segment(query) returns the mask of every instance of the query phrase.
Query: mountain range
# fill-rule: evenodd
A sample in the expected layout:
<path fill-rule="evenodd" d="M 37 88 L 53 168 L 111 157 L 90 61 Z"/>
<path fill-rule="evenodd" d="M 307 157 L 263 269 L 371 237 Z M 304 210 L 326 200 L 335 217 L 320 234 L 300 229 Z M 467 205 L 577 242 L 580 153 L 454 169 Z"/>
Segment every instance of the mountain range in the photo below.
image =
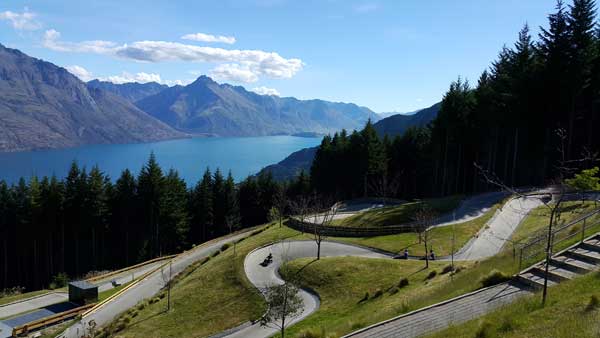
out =
<path fill-rule="evenodd" d="M 155 82 L 141 83 L 134 82 L 118 84 L 106 81 L 102 81 L 95 79 L 87 82 L 88 88 L 100 89 L 118 95 L 132 103 L 153 95 L 157 94 L 163 90 L 168 88 L 169 86 Z"/>
<path fill-rule="evenodd" d="M 416 111 L 418 112 L 407 114 L 398 114 L 387 117 L 374 124 L 374 127 L 380 136 L 382 136 L 386 134 L 390 136 L 402 135 L 409 127 L 423 127 L 436 118 L 441 106 L 441 101 L 427 108 Z"/>
<path fill-rule="evenodd" d="M 203 75 L 189 85 L 171 87 L 153 82 L 116 84 L 97 80 L 84 83 L 65 69 L 48 62 L 31 57 L 15 49 L 7 48 L 0 44 L 0 152 L 70 147 L 88 144 L 131 143 L 155 141 L 198 135 L 219 136 L 311 135 L 322 135 L 344 129 L 360 129 L 368 119 L 376 121 L 381 118 L 368 108 L 349 103 L 340 103 L 321 100 L 301 100 L 291 97 L 282 97 L 258 94 L 238 86 L 218 83 Z"/>
<path fill-rule="evenodd" d="M 155 95 L 149 96 L 136 102 L 138 107 L 158 119 L 183 132 L 194 134 L 204 134 L 218 136 L 257 136 L 287 134 L 308 133 L 326 134 L 343 129 L 360 129 L 368 119 L 379 120 L 378 115 L 369 109 L 349 103 L 337 103 L 320 100 L 299 100 L 295 98 L 266 95 L 260 95 L 238 86 L 217 83 L 207 76 L 201 76 L 194 82 L 186 86 L 174 86 L 166 89 Z"/>
<path fill-rule="evenodd" d="M 21 151 L 25 150 L 69 147 L 87 144 L 145 142 L 184 137 L 186 135 L 153 118 L 122 97 L 103 90 L 91 88 L 66 70 L 51 63 L 30 57 L 15 49 L 9 49 L 0 44 L 0 151 Z"/>

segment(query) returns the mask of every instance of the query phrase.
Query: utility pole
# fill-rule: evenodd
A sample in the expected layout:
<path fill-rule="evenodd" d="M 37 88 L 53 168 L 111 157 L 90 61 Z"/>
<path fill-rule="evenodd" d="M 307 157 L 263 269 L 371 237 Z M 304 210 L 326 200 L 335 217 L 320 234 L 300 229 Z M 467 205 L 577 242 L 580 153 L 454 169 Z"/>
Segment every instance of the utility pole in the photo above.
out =
<path fill-rule="evenodd" d="M 452 232 L 452 237 L 451 256 L 451 269 L 452 267 L 451 276 L 451 280 L 453 279 L 453 275 L 455 270 L 454 263 L 455 242 L 455 211 L 453 211 L 453 215 Z"/>

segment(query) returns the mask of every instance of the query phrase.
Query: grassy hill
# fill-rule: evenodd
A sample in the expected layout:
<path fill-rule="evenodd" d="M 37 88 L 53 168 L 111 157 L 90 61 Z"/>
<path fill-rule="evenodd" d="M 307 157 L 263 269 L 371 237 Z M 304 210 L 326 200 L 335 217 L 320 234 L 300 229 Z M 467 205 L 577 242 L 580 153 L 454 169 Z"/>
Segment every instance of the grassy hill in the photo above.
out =
<path fill-rule="evenodd" d="M 600 298 L 600 271 L 560 284 L 550 290 L 547 306 L 542 307 L 538 295 L 527 297 L 478 319 L 446 329 L 431 336 L 431 338 L 460 337 L 470 337 L 491 338 L 502 337 L 511 338 L 515 337 L 542 338 L 552 337 L 557 338 L 592 337 L 600 337 L 600 307 L 598 299 Z"/>
<path fill-rule="evenodd" d="M 341 335 L 391 317 L 448 299 L 481 288 L 481 280 L 497 269 L 507 275 L 518 272 L 518 261 L 513 255 L 512 245 L 507 245 L 499 255 L 479 262 L 460 262 L 461 271 L 452 276 L 448 273 L 442 273 L 448 263 L 434 262 L 428 270 L 423 270 L 424 261 L 385 260 L 367 259 L 348 257 L 324 258 L 307 266 L 298 277 L 297 282 L 316 291 L 321 297 L 321 307 L 317 312 L 289 329 L 290 337 L 321 337 Z M 260 317 L 265 309 L 264 300 L 247 280 L 243 268 L 243 260 L 247 253 L 259 246 L 283 239 L 306 239 L 310 238 L 286 227 L 271 225 L 236 244 L 235 248 L 227 247 L 217 255 L 207 260 L 196 263 L 179 276 L 172 289 L 172 310 L 166 313 L 166 298 L 164 293 L 133 308 L 111 324 L 110 333 L 116 337 L 189 337 L 208 336 Z M 547 222 L 545 206 L 534 211 L 517 230 L 512 239 L 523 240 L 545 228 Z M 366 244 L 377 247 L 397 248 L 401 245 L 391 243 L 407 243 L 416 240 L 415 234 L 404 234 L 403 237 L 386 236 L 368 239 L 335 239 L 355 243 Z M 570 202 L 564 207 L 571 207 L 570 211 L 563 213 L 562 220 L 567 221 L 594 207 L 590 203 L 581 208 L 572 208 L 577 202 Z M 289 263 L 282 273 L 289 278 L 300 268 L 305 266 L 312 259 L 300 259 Z M 471 222 L 478 221 L 468 226 L 464 224 L 455 226 L 472 235 L 485 223 L 487 215 Z M 400 280 L 408 278 L 408 285 L 400 288 Z M 600 231 L 599 224 L 589 231 Z M 435 276 L 428 277 L 431 271 L 436 271 Z M 447 242 L 449 237 L 445 241 L 440 234 L 440 242 Z M 570 245 L 565 241 L 562 246 Z"/>

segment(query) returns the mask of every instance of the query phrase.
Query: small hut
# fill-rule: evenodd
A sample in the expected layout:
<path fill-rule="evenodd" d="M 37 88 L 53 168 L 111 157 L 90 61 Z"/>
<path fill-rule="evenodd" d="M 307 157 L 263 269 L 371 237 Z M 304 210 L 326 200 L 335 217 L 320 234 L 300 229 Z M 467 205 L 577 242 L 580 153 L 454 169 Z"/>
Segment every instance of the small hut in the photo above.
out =
<path fill-rule="evenodd" d="M 86 304 L 98 301 L 98 286 L 90 283 L 84 280 L 79 281 L 69 282 L 69 301 L 74 303 L 81 304 Z"/>

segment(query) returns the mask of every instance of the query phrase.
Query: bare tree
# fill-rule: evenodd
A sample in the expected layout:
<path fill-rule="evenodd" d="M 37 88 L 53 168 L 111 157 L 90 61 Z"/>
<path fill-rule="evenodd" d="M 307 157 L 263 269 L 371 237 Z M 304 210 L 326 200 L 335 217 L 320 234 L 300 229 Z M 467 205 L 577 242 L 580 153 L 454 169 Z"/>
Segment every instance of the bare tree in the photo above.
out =
<path fill-rule="evenodd" d="M 381 199 L 381 203 L 386 206 L 389 201 L 389 198 L 395 196 L 399 189 L 401 180 L 400 179 L 400 175 L 396 175 L 389 179 L 386 173 L 382 173 L 382 174 L 376 177 L 372 177 L 368 182 L 369 190 L 373 192 L 375 196 Z"/>
<path fill-rule="evenodd" d="M 433 249 L 431 249 L 430 242 L 432 238 L 431 233 L 432 226 L 436 216 L 435 212 L 433 211 L 424 204 L 423 204 L 421 208 L 417 210 L 413 218 L 415 221 L 413 225 L 413 228 L 419 239 L 419 243 L 423 244 L 424 248 L 424 256 L 426 264 L 426 268 L 429 268 L 429 251 Z"/>
<path fill-rule="evenodd" d="M 542 305 L 546 304 L 549 273 L 549 267 L 553 253 L 553 232 L 555 227 L 560 219 L 562 209 L 562 205 L 569 190 L 573 192 L 573 187 L 569 187 L 566 183 L 566 177 L 572 176 L 576 172 L 578 168 L 587 163 L 593 163 L 597 161 L 597 155 L 585 150 L 583 156 L 579 159 L 571 160 L 566 158 L 566 145 L 567 135 L 565 129 L 558 129 L 556 133 L 559 143 L 557 151 L 559 155 L 559 159 L 558 163 L 555 167 L 557 173 L 556 177 L 552 180 L 551 189 L 540 194 L 545 197 L 540 199 L 547 210 L 550 213 L 546 236 L 545 263 L 544 282 L 542 296 Z M 496 186 L 509 193 L 522 199 L 527 196 L 513 187 L 508 186 L 495 174 L 485 169 L 476 163 L 475 166 L 482 175 L 487 183 Z"/>
<path fill-rule="evenodd" d="M 274 197 L 273 203 L 273 207 L 271 208 L 269 217 L 271 221 L 278 221 L 280 228 L 282 227 L 283 220 L 286 215 L 286 210 L 288 206 L 288 200 L 283 188 L 278 188 L 277 192 Z"/>
<path fill-rule="evenodd" d="M 167 307 L 166 312 L 170 311 L 171 307 L 171 297 L 172 275 L 172 261 L 170 261 L 169 264 L 168 271 L 164 271 L 167 269 L 164 265 L 161 269 L 161 274 L 163 281 L 164 285 L 167 289 Z"/>
<path fill-rule="evenodd" d="M 320 260 L 321 246 L 322 241 L 326 238 L 326 233 L 324 227 L 329 225 L 334 218 L 337 213 L 340 205 L 336 203 L 332 206 L 322 199 L 315 197 L 313 204 L 313 211 L 310 224 L 312 232 L 313 238 L 317 246 L 317 260 Z"/>
<path fill-rule="evenodd" d="M 290 208 L 294 218 L 300 222 L 304 225 L 311 211 L 311 197 L 302 195 L 294 200 L 289 202 Z"/>

